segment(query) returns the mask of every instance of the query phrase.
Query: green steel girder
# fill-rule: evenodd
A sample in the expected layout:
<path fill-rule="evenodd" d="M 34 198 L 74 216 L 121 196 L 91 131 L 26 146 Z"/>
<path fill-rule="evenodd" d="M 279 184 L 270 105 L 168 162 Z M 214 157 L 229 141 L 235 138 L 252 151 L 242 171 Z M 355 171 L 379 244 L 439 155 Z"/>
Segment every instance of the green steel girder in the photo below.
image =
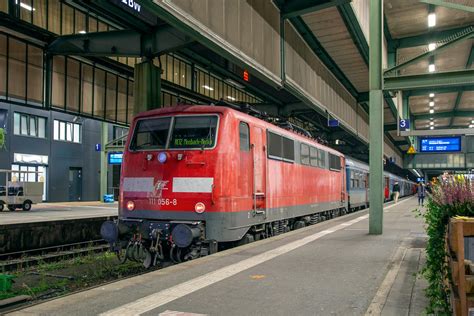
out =
<path fill-rule="evenodd" d="M 437 48 L 431 51 L 428 51 L 408 60 L 388 69 L 384 72 L 384 76 L 385 75 L 392 73 L 392 75 L 396 71 L 407 67 L 408 66 L 418 62 L 423 59 L 431 57 L 443 51 L 460 42 L 473 37 L 474 35 L 474 27 L 468 27 L 464 32 L 460 33 L 449 40 L 445 42 L 439 44 Z"/>
<path fill-rule="evenodd" d="M 437 88 L 442 88 L 447 86 L 452 87 L 461 87 L 465 85 L 474 85 L 474 69 L 467 70 L 446 72 L 421 74 L 417 75 L 412 75 L 393 77 L 384 77 L 384 90 L 413 90 L 430 88 L 433 90 L 437 90 Z"/>
<path fill-rule="evenodd" d="M 396 131 L 397 129 L 397 125 L 396 123 L 393 123 L 389 124 L 385 124 L 384 127 L 384 132 L 386 133 L 390 131 Z"/>
<path fill-rule="evenodd" d="M 447 87 L 429 88 L 413 90 L 408 89 L 403 91 L 410 96 L 408 97 L 419 96 L 424 96 L 429 94 L 430 93 L 440 94 L 445 93 L 450 93 L 462 91 L 474 91 L 474 85 L 463 85 L 465 86 L 457 87 Z"/>
<path fill-rule="evenodd" d="M 454 112 L 452 111 L 448 111 L 446 112 L 442 112 L 430 114 L 425 114 L 413 115 L 416 121 L 417 120 L 426 120 L 432 118 L 436 119 L 439 118 L 463 117 L 474 117 L 474 111 L 458 111 Z"/>
<path fill-rule="evenodd" d="M 335 76 L 343 85 L 355 99 L 358 97 L 358 92 L 355 88 L 350 81 L 323 47 L 321 43 L 317 39 L 313 33 L 308 27 L 301 17 L 297 17 L 295 18 L 290 18 L 289 20 L 310 47 L 315 54 L 319 57 L 324 64 Z"/>
<path fill-rule="evenodd" d="M 181 33 L 170 26 L 162 26 L 153 33 L 141 34 L 133 30 L 123 30 L 61 36 L 52 42 L 48 47 L 48 52 L 52 54 L 86 56 L 102 56 L 151 57 L 158 56 L 164 53 L 177 50 L 188 45 L 192 42 L 191 38 Z"/>
<path fill-rule="evenodd" d="M 357 17 L 350 3 L 346 3 L 339 6 L 338 7 L 339 12 L 352 38 L 352 39 L 360 53 L 367 66 L 369 63 L 369 46 L 361 27 Z"/>
<path fill-rule="evenodd" d="M 338 7 L 340 14 L 350 34 L 352 39 L 363 59 L 367 66 L 369 64 L 369 46 L 366 38 L 363 32 L 359 22 L 351 5 L 348 3 Z M 385 101 L 388 105 L 395 119 L 397 118 L 398 112 L 396 106 L 393 101 L 389 93 L 385 92 L 383 94 Z M 356 100 L 365 100 L 365 98 L 368 98 L 368 92 L 364 92 L 359 94 L 359 98 Z M 390 34 L 388 28 L 384 26 L 384 32 Z"/>
<path fill-rule="evenodd" d="M 470 26 L 440 31 L 431 31 L 428 33 L 420 35 L 401 38 L 397 39 L 393 39 L 393 43 L 396 48 L 403 48 L 414 47 L 418 46 L 427 45 L 430 43 L 441 41 L 456 35 L 468 29 L 474 25 L 470 25 Z"/>
<path fill-rule="evenodd" d="M 358 94 L 357 102 L 360 103 L 364 102 L 368 102 L 369 100 L 369 92 L 362 92 Z"/>
<path fill-rule="evenodd" d="M 421 2 L 432 5 L 441 6 L 452 9 L 454 9 L 468 12 L 470 13 L 474 13 L 474 7 L 470 6 L 468 6 L 456 3 L 439 0 L 418 0 Z"/>
<path fill-rule="evenodd" d="M 349 3 L 352 0 L 286 0 L 281 6 L 281 14 L 284 19 L 300 16 L 312 12 L 324 9 L 331 7 Z"/>

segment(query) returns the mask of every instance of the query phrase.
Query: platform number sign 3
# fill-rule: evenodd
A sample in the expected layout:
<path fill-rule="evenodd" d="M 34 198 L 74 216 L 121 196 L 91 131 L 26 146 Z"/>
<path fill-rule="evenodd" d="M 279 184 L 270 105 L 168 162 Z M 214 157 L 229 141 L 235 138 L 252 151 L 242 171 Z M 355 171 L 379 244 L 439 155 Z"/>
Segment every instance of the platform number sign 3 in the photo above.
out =
<path fill-rule="evenodd" d="M 408 119 L 400 119 L 399 124 L 400 130 L 409 130 L 410 128 L 410 120 Z"/>

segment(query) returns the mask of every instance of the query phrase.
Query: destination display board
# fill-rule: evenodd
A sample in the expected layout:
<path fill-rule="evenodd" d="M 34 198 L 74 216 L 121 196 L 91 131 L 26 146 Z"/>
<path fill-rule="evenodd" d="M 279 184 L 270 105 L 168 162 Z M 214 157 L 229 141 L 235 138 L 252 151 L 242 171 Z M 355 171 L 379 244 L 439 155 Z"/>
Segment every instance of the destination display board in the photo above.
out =
<path fill-rule="evenodd" d="M 420 138 L 420 152 L 456 152 L 461 151 L 461 137 L 440 137 L 436 138 Z"/>
<path fill-rule="evenodd" d="M 121 164 L 122 162 L 123 157 L 123 153 L 121 152 L 116 152 L 114 153 L 108 153 L 108 163 L 111 164 Z"/>

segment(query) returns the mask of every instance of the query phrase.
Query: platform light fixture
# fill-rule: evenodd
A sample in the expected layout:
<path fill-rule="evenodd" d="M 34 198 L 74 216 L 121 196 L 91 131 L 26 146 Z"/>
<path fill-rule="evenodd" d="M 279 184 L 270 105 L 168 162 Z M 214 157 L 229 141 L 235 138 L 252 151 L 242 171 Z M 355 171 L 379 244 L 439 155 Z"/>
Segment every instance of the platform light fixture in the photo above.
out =
<path fill-rule="evenodd" d="M 472 122 L 470 123 L 474 124 L 474 119 L 470 121 Z"/>
<path fill-rule="evenodd" d="M 431 120 L 430 125 L 433 126 L 434 124 L 433 120 L 432 122 Z"/>
<path fill-rule="evenodd" d="M 77 33 L 81 34 L 86 34 L 86 31 L 84 30 L 82 30 Z"/>
<path fill-rule="evenodd" d="M 434 109 L 430 109 L 429 112 L 431 114 L 435 113 L 434 112 Z"/>
<path fill-rule="evenodd" d="M 31 6 L 22 2 L 20 2 L 20 7 L 21 7 L 29 11 L 36 11 L 34 10 L 36 9 Z M 17 3 L 18 5 L 18 2 Z"/>
<path fill-rule="evenodd" d="M 430 93 L 429 96 L 430 98 L 434 98 L 435 94 L 434 93 Z"/>
<path fill-rule="evenodd" d="M 434 101 L 430 101 L 429 104 L 430 107 L 434 107 Z"/>
<path fill-rule="evenodd" d="M 429 51 L 431 51 L 435 50 L 437 46 L 436 43 L 429 43 L 428 47 L 429 49 Z"/>
<path fill-rule="evenodd" d="M 201 86 L 205 89 L 210 90 L 208 91 L 212 91 L 215 89 L 207 85 L 205 85 Z"/>
<path fill-rule="evenodd" d="M 434 63 L 430 63 L 429 66 L 428 70 L 430 71 L 428 72 L 434 72 L 436 69 L 436 67 Z"/>
<path fill-rule="evenodd" d="M 232 101 L 235 101 L 236 99 L 236 98 L 231 96 L 227 96 L 228 99 Z"/>
<path fill-rule="evenodd" d="M 430 126 L 430 130 L 433 130 L 434 128 L 434 126 Z"/>
<path fill-rule="evenodd" d="M 474 128 L 474 124 L 470 124 L 469 127 L 470 128 Z"/>
<path fill-rule="evenodd" d="M 433 12 L 428 15 L 428 27 L 432 27 L 436 26 L 436 13 Z"/>

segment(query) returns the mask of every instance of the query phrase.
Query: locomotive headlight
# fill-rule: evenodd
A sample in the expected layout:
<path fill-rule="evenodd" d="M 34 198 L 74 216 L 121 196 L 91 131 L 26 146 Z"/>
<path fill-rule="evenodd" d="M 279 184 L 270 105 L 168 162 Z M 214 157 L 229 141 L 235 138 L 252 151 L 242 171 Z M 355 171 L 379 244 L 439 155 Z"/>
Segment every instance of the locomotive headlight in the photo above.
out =
<path fill-rule="evenodd" d="M 167 161 L 167 157 L 168 158 L 166 153 L 164 152 L 160 152 L 158 155 L 158 161 L 163 164 Z"/>
<path fill-rule="evenodd" d="M 135 203 L 132 201 L 128 201 L 126 205 L 126 206 L 129 211 L 133 211 L 135 207 Z"/>
<path fill-rule="evenodd" d="M 198 202 L 197 204 L 196 202 L 195 208 L 195 212 L 200 214 L 204 212 L 205 211 L 205 207 L 204 203 L 200 202 Z"/>

